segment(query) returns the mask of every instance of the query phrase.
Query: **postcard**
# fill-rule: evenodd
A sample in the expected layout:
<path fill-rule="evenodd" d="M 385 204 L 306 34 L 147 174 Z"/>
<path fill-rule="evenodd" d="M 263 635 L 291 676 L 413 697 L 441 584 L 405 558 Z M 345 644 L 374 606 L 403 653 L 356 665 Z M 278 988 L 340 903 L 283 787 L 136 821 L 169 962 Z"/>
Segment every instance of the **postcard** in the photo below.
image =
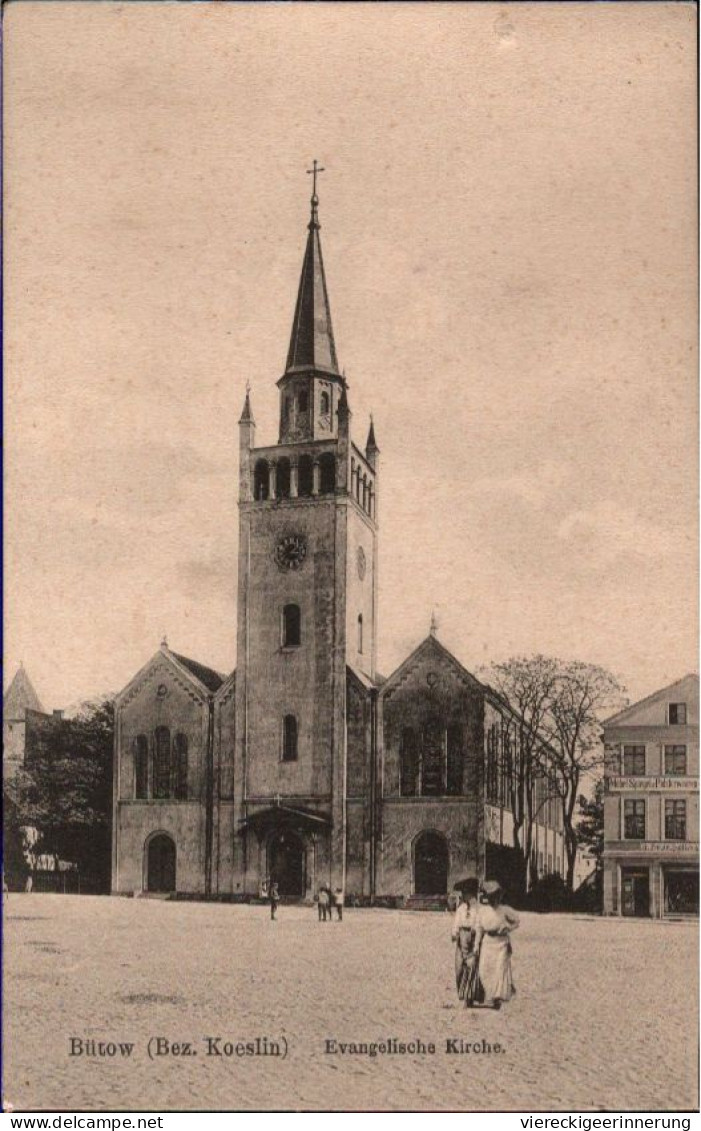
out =
<path fill-rule="evenodd" d="M 19 0 L 4 7 L 5 548 L 3 1105 L 5 1111 L 688 1112 L 698 1109 L 698 630 L 697 7 L 684 3 L 144 3 Z"/>

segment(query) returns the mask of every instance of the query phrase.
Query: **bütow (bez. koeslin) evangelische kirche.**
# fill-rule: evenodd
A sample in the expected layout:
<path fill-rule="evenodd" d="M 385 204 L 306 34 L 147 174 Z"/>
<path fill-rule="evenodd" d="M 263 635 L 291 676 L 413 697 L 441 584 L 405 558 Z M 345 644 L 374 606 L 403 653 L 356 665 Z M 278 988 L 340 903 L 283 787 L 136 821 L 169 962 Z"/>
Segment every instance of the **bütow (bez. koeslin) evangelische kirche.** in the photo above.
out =
<path fill-rule="evenodd" d="M 179 892 L 224 897 L 258 893 L 264 878 L 276 879 L 282 896 L 311 899 L 323 882 L 360 898 L 445 894 L 459 876 L 508 873 L 511 838 L 508 780 L 518 728 L 506 703 L 468 671 L 439 643 L 434 630 L 388 679 L 377 673 L 377 538 L 381 495 L 379 451 L 372 422 L 363 448 L 354 442 L 347 386 L 338 364 L 321 249 L 316 184 L 285 372 L 278 381 L 280 401 L 279 438 L 277 444 L 256 448 L 254 418 L 248 391 L 239 423 L 239 538 L 236 670 L 227 677 L 162 645 L 116 699 L 112 892 Z M 556 805 L 544 804 L 537 822 L 533 862 L 536 872 L 562 871 L 563 846 Z"/>

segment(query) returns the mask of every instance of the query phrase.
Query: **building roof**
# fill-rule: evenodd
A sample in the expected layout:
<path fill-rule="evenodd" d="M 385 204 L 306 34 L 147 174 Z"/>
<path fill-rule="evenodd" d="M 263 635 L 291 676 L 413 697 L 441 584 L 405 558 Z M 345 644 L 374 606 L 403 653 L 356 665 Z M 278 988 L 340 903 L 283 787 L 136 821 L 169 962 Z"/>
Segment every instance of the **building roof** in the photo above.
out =
<path fill-rule="evenodd" d="M 674 682 L 627 706 L 605 720 L 602 725 L 606 726 L 635 721 L 639 711 L 660 701 L 666 701 L 677 691 L 682 693 L 684 687 L 695 691 L 698 697 L 699 676 L 697 673 L 689 673 Z"/>
<path fill-rule="evenodd" d="M 171 655 L 206 687 L 210 692 L 216 692 L 223 683 L 226 677 L 210 668 L 205 666 L 194 660 L 171 651 Z"/>
<path fill-rule="evenodd" d="M 24 719 L 26 710 L 30 710 L 45 713 L 44 709 L 24 667 L 21 664 L 3 697 L 3 714 L 6 719 Z"/>
<path fill-rule="evenodd" d="M 308 236 L 301 274 L 285 373 L 312 369 L 340 376 L 337 359 L 319 233 L 320 226 L 318 220 L 318 197 L 314 194 L 311 201 L 311 217 L 308 227 Z"/>

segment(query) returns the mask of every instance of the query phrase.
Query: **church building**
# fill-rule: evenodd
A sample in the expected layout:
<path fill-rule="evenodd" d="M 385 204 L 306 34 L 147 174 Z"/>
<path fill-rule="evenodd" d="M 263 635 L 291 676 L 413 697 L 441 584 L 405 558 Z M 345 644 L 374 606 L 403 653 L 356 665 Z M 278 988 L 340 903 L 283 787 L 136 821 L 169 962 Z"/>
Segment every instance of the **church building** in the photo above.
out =
<path fill-rule="evenodd" d="M 316 185 L 286 365 L 280 380 L 278 443 L 259 447 L 249 390 L 239 423 L 239 536 L 236 671 L 226 676 L 171 650 L 165 642 L 116 699 L 112 892 L 174 892 L 224 898 L 257 895 L 264 880 L 276 879 L 282 896 L 310 900 L 323 882 L 360 899 L 446 895 L 457 878 L 508 869 L 508 782 L 518 730 L 508 704 L 464 668 L 437 640 L 435 628 L 388 679 L 377 673 L 377 555 L 380 500 L 380 455 L 372 420 L 363 445 L 356 438 L 346 382 L 338 363 L 322 256 Z M 543 805 L 538 818 L 541 845 L 550 843 L 551 870 L 562 872 L 563 846 L 556 807 Z"/>

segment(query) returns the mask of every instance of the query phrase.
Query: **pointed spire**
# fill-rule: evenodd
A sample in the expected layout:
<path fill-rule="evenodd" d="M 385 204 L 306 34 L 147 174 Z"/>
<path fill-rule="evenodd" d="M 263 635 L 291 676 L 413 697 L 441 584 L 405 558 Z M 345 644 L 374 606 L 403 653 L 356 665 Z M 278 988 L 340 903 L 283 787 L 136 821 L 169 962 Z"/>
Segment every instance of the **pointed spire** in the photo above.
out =
<path fill-rule="evenodd" d="M 435 638 L 437 634 L 438 628 L 438 623 L 436 615 L 435 608 L 432 612 L 430 624 L 430 635 Z"/>
<path fill-rule="evenodd" d="M 242 414 L 238 423 L 254 423 L 250 401 L 250 391 L 251 389 L 250 382 L 247 382 L 245 399 Z"/>
<path fill-rule="evenodd" d="M 375 437 L 374 424 L 373 418 L 371 414 L 370 419 L 370 423 L 368 436 L 366 446 L 366 453 L 373 452 L 379 452 Z"/>
<path fill-rule="evenodd" d="M 314 182 L 307 242 L 301 275 L 285 372 L 312 369 L 339 375 L 319 233 L 318 206 L 319 200 L 316 190 L 316 176 L 321 170 L 315 160 L 313 170 Z"/>

